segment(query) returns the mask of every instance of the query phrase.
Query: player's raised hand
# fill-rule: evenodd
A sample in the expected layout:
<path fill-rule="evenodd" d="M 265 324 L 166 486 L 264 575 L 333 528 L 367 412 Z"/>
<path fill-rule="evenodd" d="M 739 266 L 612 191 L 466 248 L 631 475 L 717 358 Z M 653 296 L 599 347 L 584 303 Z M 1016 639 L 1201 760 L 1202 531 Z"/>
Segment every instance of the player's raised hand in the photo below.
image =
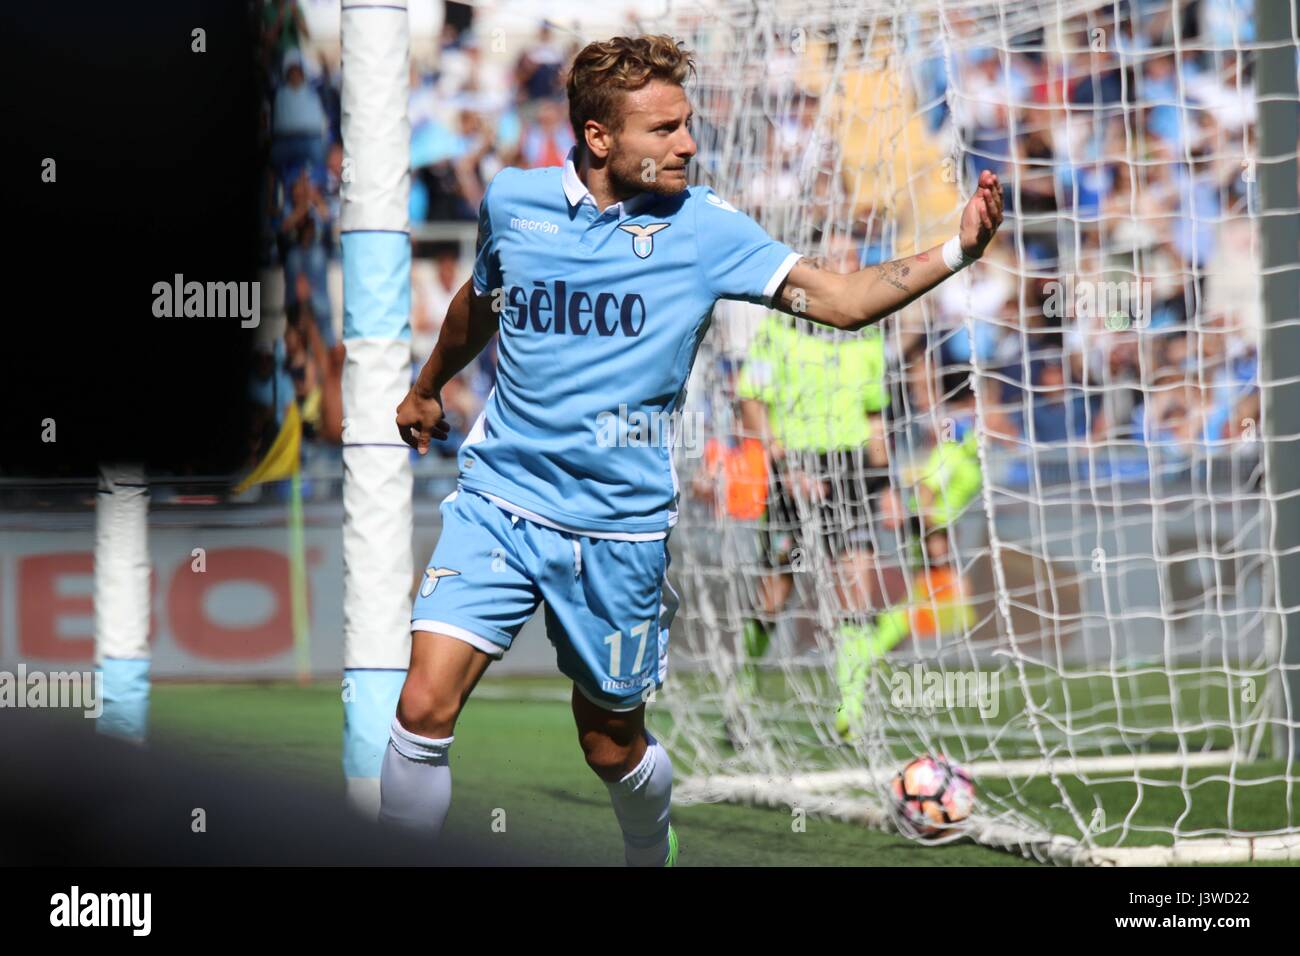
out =
<path fill-rule="evenodd" d="M 449 424 L 444 416 L 440 396 L 428 397 L 420 395 L 413 386 L 397 409 L 396 424 L 402 440 L 417 450 L 420 455 L 426 454 L 433 439 L 441 441 L 447 439 L 449 432 Z"/>
<path fill-rule="evenodd" d="M 985 169 L 980 174 L 976 190 L 963 212 L 960 224 L 959 235 L 962 252 L 969 257 L 979 259 L 1003 222 L 1003 194 L 1001 185 L 995 173 Z"/>

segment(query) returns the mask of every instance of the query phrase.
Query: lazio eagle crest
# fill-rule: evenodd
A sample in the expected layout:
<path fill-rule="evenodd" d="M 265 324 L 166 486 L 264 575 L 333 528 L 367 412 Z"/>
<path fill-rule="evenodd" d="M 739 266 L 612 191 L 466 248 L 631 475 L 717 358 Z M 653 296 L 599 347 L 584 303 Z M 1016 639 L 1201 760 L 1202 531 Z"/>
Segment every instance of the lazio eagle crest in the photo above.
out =
<path fill-rule="evenodd" d="M 460 575 L 459 571 L 440 567 L 438 568 L 427 568 L 425 574 L 425 579 L 420 589 L 419 593 L 421 597 L 427 597 L 431 595 L 437 586 L 440 579 L 447 576 Z"/>
<path fill-rule="evenodd" d="M 658 232 L 669 227 L 670 223 L 652 223 L 644 226 L 629 224 L 618 227 L 633 236 L 633 251 L 639 258 L 646 259 L 653 253 L 653 236 Z"/>

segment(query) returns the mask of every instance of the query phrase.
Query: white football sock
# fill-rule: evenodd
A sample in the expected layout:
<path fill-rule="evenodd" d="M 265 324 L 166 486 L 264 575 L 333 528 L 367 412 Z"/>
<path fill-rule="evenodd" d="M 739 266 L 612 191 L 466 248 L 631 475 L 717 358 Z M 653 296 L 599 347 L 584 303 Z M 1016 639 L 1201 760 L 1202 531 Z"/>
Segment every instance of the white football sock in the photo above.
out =
<path fill-rule="evenodd" d="M 626 863 L 630 866 L 663 866 L 668 856 L 668 831 L 673 771 L 668 753 L 650 733 L 646 731 L 647 748 L 644 757 L 635 769 L 616 783 L 606 783 L 616 815 L 624 835 Z"/>
<path fill-rule="evenodd" d="M 437 739 L 420 736 L 407 730 L 394 717 L 390 730 L 390 742 L 383 759 L 380 781 L 380 822 L 418 831 L 435 839 L 440 833 L 450 806 L 451 796 L 451 776 L 448 753 L 455 736 Z"/>

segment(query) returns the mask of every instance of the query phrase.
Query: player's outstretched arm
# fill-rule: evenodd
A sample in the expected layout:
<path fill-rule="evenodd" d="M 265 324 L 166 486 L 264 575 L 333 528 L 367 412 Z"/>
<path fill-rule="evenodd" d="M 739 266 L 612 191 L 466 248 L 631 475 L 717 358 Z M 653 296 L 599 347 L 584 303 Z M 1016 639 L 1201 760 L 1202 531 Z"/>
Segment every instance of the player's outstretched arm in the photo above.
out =
<path fill-rule="evenodd" d="M 904 307 L 939 284 L 964 265 L 981 257 L 1002 223 L 1003 215 L 1002 188 L 995 174 L 986 170 L 981 173 L 976 191 L 963 211 L 958 236 L 946 246 L 941 245 L 907 258 L 895 260 L 848 274 L 826 272 L 810 259 L 802 259 L 792 268 L 777 294 L 776 303 L 782 310 L 830 326 L 851 331 L 865 327 Z"/>
<path fill-rule="evenodd" d="M 489 296 L 480 296 L 474 293 L 471 281 L 467 281 L 455 295 L 450 304 L 435 347 L 397 411 L 396 423 L 402 439 L 422 455 L 427 453 L 431 439 L 445 440 L 449 432 L 449 426 L 444 416 L 440 398 L 442 388 L 485 348 L 498 328 L 498 318 Z"/>

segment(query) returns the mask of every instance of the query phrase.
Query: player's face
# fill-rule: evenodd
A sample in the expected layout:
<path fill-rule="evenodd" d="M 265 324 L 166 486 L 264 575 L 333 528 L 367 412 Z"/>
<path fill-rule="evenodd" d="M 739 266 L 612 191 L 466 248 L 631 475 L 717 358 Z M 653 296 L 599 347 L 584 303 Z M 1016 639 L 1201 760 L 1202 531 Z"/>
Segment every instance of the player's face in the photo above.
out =
<path fill-rule="evenodd" d="M 682 86 L 663 81 L 653 81 L 641 89 L 623 96 L 623 127 L 613 138 L 610 154 L 610 176 L 622 191 L 647 191 L 663 195 L 676 195 L 687 188 L 687 165 L 698 149 L 690 131 L 692 109 Z"/>

